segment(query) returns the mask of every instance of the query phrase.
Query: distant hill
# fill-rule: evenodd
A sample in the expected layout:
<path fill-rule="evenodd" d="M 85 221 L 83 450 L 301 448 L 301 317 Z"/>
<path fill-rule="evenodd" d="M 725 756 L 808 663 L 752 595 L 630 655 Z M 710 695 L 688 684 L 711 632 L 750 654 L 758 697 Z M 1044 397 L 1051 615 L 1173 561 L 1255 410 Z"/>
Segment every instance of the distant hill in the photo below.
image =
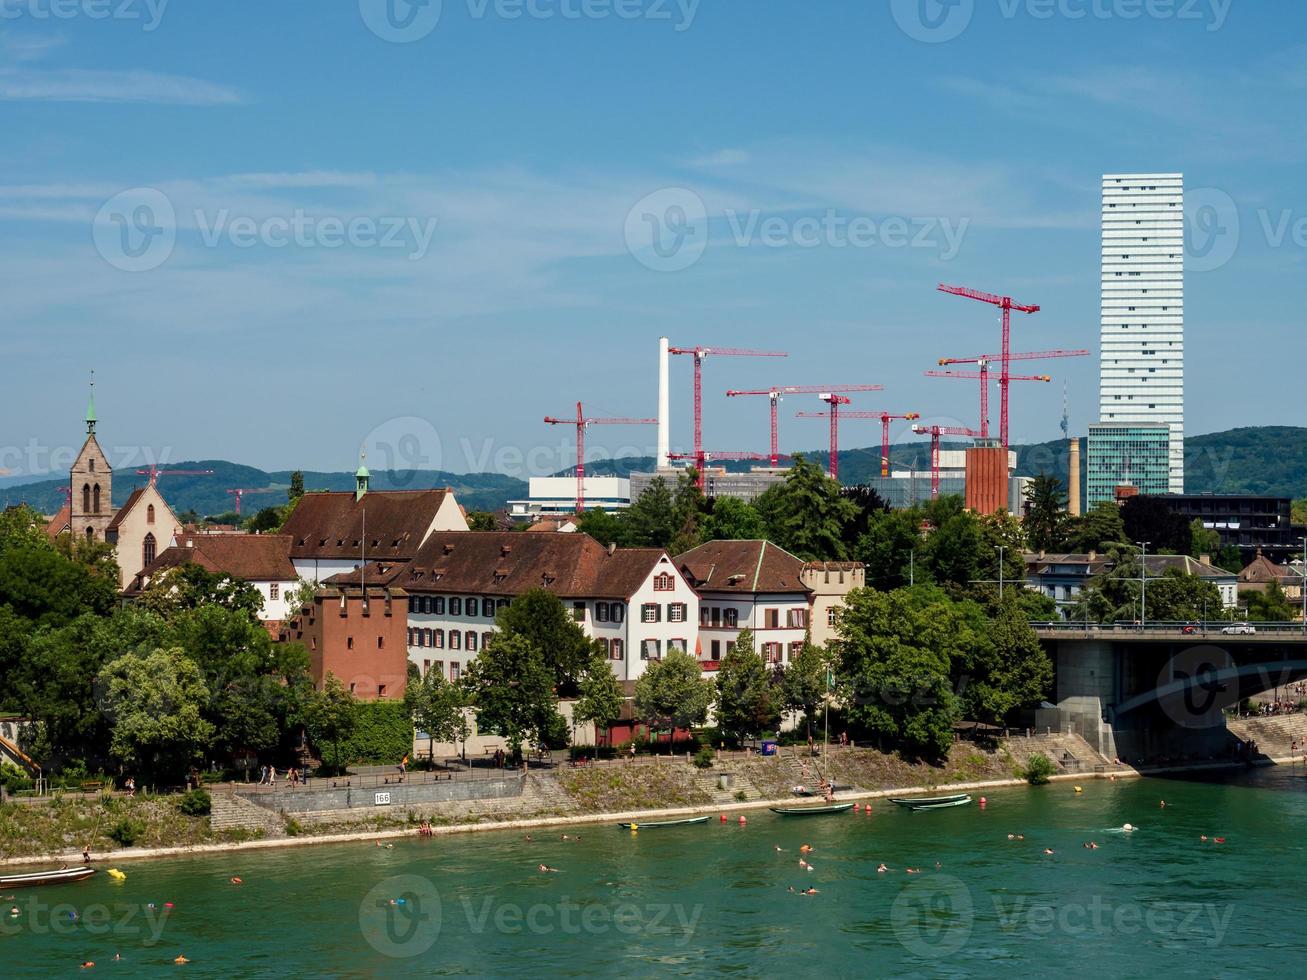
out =
<path fill-rule="evenodd" d="M 288 470 L 271 472 L 222 460 L 205 460 L 170 463 L 170 469 L 213 469 L 212 476 L 159 476 L 159 490 L 177 513 L 193 510 L 204 516 L 232 511 L 235 499 L 226 492 L 229 488 L 268 489 L 266 493 L 246 494 L 242 506 L 243 513 L 252 514 L 263 507 L 284 505 L 292 473 Z M 507 500 L 526 497 L 526 482 L 498 474 L 457 474 L 440 471 L 398 471 L 372 470 L 371 487 L 376 490 L 452 487 L 460 504 L 471 510 L 492 510 L 503 506 Z M 7 486 L 0 490 L 0 501 L 6 506 L 25 502 L 41 512 L 54 513 L 63 504 L 64 496 L 57 488 L 67 485 L 67 478 Z M 353 472 L 303 472 L 306 490 L 353 490 Z M 113 503 L 120 506 L 135 487 L 143 486 L 147 480 L 132 469 L 114 470 Z"/>
<path fill-rule="evenodd" d="M 1188 492 L 1260 493 L 1297 498 L 1307 497 L 1307 427 L 1250 427 L 1191 437 L 1186 440 Z M 178 513 L 192 509 L 201 514 L 217 514 L 232 510 L 233 500 L 227 488 L 267 488 L 270 492 L 246 495 L 244 513 L 285 502 L 291 474 L 289 470 L 271 472 L 219 459 L 173 463 L 176 469 L 214 469 L 212 476 L 162 476 L 158 486 Z M 494 510 L 527 495 L 527 482 L 495 473 L 457 474 L 440 471 L 372 471 L 372 487 L 376 490 L 451 487 L 462 505 L 471 510 Z M 43 512 L 54 513 L 64 502 L 58 487 L 66 485 L 66 478 L 0 487 L 0 506 L 26 503 Z M 1064 440 L 1014 447 L 1022 474 L 1050 473 L 1066 481 L 1067 449 Z M 841 451 L 840 474 L 845 483 L 858 483 L 880 473 L 880 446 Z M 924 440 L 893 445 L 890 452 L 893 467 L 929 472 L 929 442 Z M 653 457 L 631 457 L 587 462 L 587 474 L 627 476 L 632 472 L 649 472 L 653 466 Z M 352 490 L 355 483 L 352 472 L 304 471 L 305 489 Z M 114 504 L 119 504 L 146 479 L 131 469 L 114 471 Z M 807 457 L 825 467 L 826 451 L 812 451 Z M 724 463 L 729 470 L 747 470 L 753 463 Z M 1082 438 L 1082 480 L 1086 445 Z M 571 475 L 570 468 L 556 475 Z M 963 444 L 944 444 L 959 449 Z"/>

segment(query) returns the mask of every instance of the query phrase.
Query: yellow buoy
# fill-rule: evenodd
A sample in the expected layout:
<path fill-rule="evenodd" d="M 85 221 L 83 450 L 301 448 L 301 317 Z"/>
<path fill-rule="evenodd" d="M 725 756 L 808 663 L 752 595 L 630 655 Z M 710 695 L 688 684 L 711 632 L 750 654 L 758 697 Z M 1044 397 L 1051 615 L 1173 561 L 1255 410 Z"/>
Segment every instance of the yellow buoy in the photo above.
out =
<path fill-rule="evenodd" d="M 117 880 L 123 880 L 127 877 L 125 873 L 115 868 L 111 868 L 106 872 L 109 876 Z"/>
<path fill-rule="evenodd" d="M 1079 793 L 1083 792 L 1082 787 L 1078 785 L 1074 787 L 1074 791 L 1075 793 Z"/>
<path fill-rule="evenodd" d="M 634 831 L 638 830 L 638 824 L 636 823 L 631 823 L 630 828 L 633 832 Z"/>

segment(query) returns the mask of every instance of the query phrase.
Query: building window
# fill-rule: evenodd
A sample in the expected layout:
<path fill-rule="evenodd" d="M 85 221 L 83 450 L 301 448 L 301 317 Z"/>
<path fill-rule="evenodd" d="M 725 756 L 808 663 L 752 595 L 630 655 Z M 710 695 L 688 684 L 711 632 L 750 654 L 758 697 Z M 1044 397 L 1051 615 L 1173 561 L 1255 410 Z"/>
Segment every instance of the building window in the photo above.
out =
<path fill-rule="evenodd" d="M 455 682 L 459 680 L 460 674 L 460 664 L 457 662 L 451 662 L 450 664 L 449 677 L 451 682 Z"/>
<path fill-rule="evenodd" d="M 624 645 L 623 640 L 619 639 L 612 639 L 610 647 L 610 659 L 619 661 L 623 659 L 624 655 L 623 649 Z"/>
<path fill-rule="evenodd" d="M 386 693 L 386 684 L 378 684 L 378 697 L 384 697 Z"/>
<path fill-rule="evenodd" d="M 654 591 L 674 591 L 674 578 L 671 574 L 665 573 L 661 573 L 654 578 Z"/>
<path fill-rule="evenodd" d="M 101 494 L 99 484 L 95 484 L 92 490 L 92 511 L 97 514 L 100 514 Z"/>
<path fill-rule="evenodd" d="M 431 667 L 431 660 L 428 658 L 423 660 L 423 668 L 422 672 L 424 676 L 430 671 Z"/>
<path fill-rule="evenodd" d="M 83 513 L 91 513 L 91 503 L 90 488 L 89 484 L 84 484 L 82 491 L 82 497 Z"/>
<path fill-rule="evenodd" d="M 687 640 L 683 638 L 668 639 L 667 648 L 669 653 L 673 651 L 687 652 Z"/>
<path fill-rule="evenodd" d="M 88 467 L 90 472 L 95 472 L 96 468 L 96 461 L 93 456 L 88 458 Z"/>
<path fill-rule="evenodd" d="M 410 627 L 407 630 L 407 642 L 408 646 L 413 647 L 417 645 L 415 642 L 415 632 L 414 628 Z"/>
<path fill-rule="evenodd" d="M 791 609 L 787 611 L 787 625 L 791 628 L 807 628 L 807 609 Z"/>
<path fill-rule="evenodd" d="M 573 619 L 577 622 L 585 622 L 586 604 L 583 602 L 574 602 L 572 611 L 573 615 Z"/>
<path fill-rule="evenodd" d="M 606 659 L 610 659 L 610 645 L 608 640 L 603 638 L 596 640 Z"/>
<path fill-rule="evenodd" d="M 147 567 L 154 562 L 156 555 L 156 540 L 152 533 L 147 533 L 143 542 L 143 565 Z"/>
<path fill-rule="evenodd" d="M 474 617 L 477 615 L 478 607 L 478 600 L 474 597 L 468 597 L 465 601 L 465 611 L 467 616 Z"/>
<path fill-rule="evenodd" d="M 456 650 L 461 648 L 461 633 L 457 630 L 450 630 L 448 635 L 450 649 Z"/>
<path fill-rule="evenodd" d="M 269 598 L 272 600 L 278 600 L 280 597 L 280 588 L 279 583 L 274 583 L 269 584 Z"/>
<path fill-rule="evenodd" d="M 720 607 L 712 607 L 710 613 L 710 625 L 715 628 L 721 626 L 722 622 L 722 611 Z"/>
<path fill-rule="evenodd" d="M 605 623 L 609 621 L 609 604 L 605 602 L 597 602 L 595 608 L 595 618 L 596 622 L 603 622 Z"/>
<path fill-rule="evenodd" d="M 458 616 L 462 614 L 462 601 L 461 597 L 450 597 L 449 602 L 449 614 L 452 616 Z"/>
<path fill-rule="evenodd" d="M 347 638 L 347 649 L 352 650 L 354 646 L 354 641 L 352 635 Z"/>
<path fill-rule="evenodd" d="M 765 661 L 775 664 L 781 662 L 782 644 L 778 642 L 769 642 L 762 645 L 762 652 Z"/>
<path fill-rule="evenodd" d="M 431 598 L 429 606 L 429 611 L 436 615 L 443 615 L 445 612 L 445 599 L 442 595 Z"/>
<path fill-rule="evenodd" d="M 675 623 L 682 623 L 686 621 L 687 615 L 687 604 L 683 603 L 671 603 L 668 607 L 668 621 Z"/>
<path fill-rule="evenodd" d="M 481 634 L 481 648 L 484 650 L 489 644 L 494 634 L 492 631 L 486 631 Z"/>
<path fill-rule="evenodd" d="M 736 628 L 738 625 L 738 611 L 733 608 L 728 608 L 724 610 L 724 623 L 727 628 Z"/>
<path fill-rule="evenodd" d="M 485 618 L 493 619 L 495 615 L 495 600 L 488 598 L 482 599 L 482 616 Z"/>
<path fill-rule="evenodd" d="M 834 606 L 827 609 L 827 627 L 833 627 L 837 626 L 839 619 L 839 608 Z"/>
<path fill-rule="evenodd" d="M 656 639 L 645 639 L 641 641 L 641 660 L 656 660 L 660 659 L 661 647 L 660 641 Z"/>
<path fill-rule="evenodd" d="M 495 600 L 495 605 L 496 611 L 506 608 L 510 605 L 510 600 L 503 598 Z"/>
<path fill-rule="evenodd" d="M 619 624 L 624 621 L 625 607 L 624 603 L 612 603 L 610 607 L 611 621 L 614 623 Z"/>
<path fill-rule="evenodd" d="M 641 608 L 641 621 L 644 623 L 656 623 L 661 621 L 661 606 L 656 603 L 644 603 Z"/>
<path fill-rule="evenodd" d="M 802 641 L 797 641 L 789 643 L 789 660 L 792 661 L 798 658 L 802 652 L 804 645 Z"/>
<path fill-rule="evenodd" d="M 469 651 L 473 651 L 477 650 L 477 634 L 473 631 L 470 630 L 465 632 L 465 649 Z"/>
<path fill-rule="evenodd" d="M 431 631 L 431 645 L 435 648 L 444 648 L 445 642 L 445 633 L 443 629 L 435 629 Z"/>
<path fill-rule="evenodd" d="M 775 609 L 766 609 L 764 612 L 764 628 L 769 629 L 775 629 L 779 628 L 779 610 Z"/>
<path fill-rule="evenodd" d="M 377 649 L 384 649 L 384 636 L 377 636 Z"/>
<path fill-rule="evenodd" d="M 151 524 L 155 524 L 155 508 L 153 504 L 149 504 L 147 507 L 147 523 Z"/>
<path fill-rule="evenodd" d="M 710 648 L 710 657 L 712 661 L 720 661 L 721 641 L 715 639 L 711 641 Z"/>

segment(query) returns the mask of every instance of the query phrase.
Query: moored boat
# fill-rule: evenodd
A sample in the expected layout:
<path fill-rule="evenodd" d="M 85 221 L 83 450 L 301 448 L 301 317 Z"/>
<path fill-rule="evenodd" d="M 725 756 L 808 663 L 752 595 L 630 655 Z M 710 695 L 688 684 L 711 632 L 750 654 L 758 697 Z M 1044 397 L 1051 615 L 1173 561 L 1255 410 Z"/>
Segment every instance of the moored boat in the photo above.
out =
<path fill-rule="evenodd" d="M 51 871 L 35 872 L 13 875 L 0 875 L 0 889 L 24 887 L 61 883 L 82 880 L 91 876 L 96 872 L 94 868 L 84 867 L 66 868 Z"/>
<path fill-rule="evenodd" d="M 710 819 L 708 815 L 677 819 L 666 820 L 621 822 L 618 826 L 624 829 L 641 829 L 658 828 L 693 825 L 706 823 Z"/>
<path fill-rule="evenodd" d="M 967 794 L 953 794 L 938 797 L 900 798 L 890 798 L 890 802 L 897 805 L 914 809 L 928 807 L 961 805 L 971 801 L 971 797 Z"/>
<path fill-rule="evenodd" d="M 943 802 L 914 805 L 910 809 L 914 811 L 926 811 L 943 809 L 966 805 L 972 802 L 971 796 L 962 796 L 964 797 Z"/>
<path fill-rule="evenodd" d="M 780 815 L 789 816 L 803 816 L 829 814 L 846 812 L 856 805 L 851 802 L 818 806 L 799 806 L 789 807 L 783 806 L 779 807 L 775 806 L 770 807 L 771 811 Z"/>

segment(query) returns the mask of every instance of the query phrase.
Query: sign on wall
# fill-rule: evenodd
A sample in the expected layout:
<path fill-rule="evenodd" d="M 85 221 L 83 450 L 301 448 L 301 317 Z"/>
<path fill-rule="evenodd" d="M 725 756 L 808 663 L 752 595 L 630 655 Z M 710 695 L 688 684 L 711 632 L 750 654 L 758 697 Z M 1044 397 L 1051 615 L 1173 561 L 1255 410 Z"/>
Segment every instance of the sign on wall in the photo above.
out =
<path fill-rule="evenodd" d="M 388 792 L 377 792 L 375 795 L 375 805 L 391 805 L 391 794 Z"/>

